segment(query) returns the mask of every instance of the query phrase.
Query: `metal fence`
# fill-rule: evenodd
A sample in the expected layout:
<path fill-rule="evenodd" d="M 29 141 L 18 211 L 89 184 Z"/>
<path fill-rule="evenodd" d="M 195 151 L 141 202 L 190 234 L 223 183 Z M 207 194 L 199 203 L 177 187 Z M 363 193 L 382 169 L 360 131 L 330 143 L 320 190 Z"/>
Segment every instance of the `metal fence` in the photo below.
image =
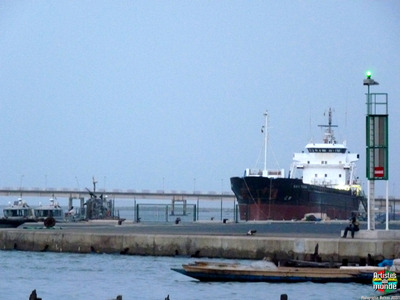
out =
<path fill-rule="evenodd" d="M 195 204 L 174 204 L 176 205 L 168 204 L 136 204 L 133 206 L 117 207 L 115 214 L 122 218 L 136 222 L 185 222 L 208 221 L 223 221 L 221 222 L 231 221 L 238 222 L 237 206 L 231 208 L 227 207 L 218 208 L 208 207 L 200 207 Z"/>
<path fill-rule="evenodd" d="M 196 211 L 196 205 L 175 205 L 173 208 L 172 205 L 166 204 L 137 204 L 136 206 L 135 217 L 134 221 L 137 222 L 181 222 L 185 221 L 188 222 L 192 221 L 196 221 L 197 212 Z"/>

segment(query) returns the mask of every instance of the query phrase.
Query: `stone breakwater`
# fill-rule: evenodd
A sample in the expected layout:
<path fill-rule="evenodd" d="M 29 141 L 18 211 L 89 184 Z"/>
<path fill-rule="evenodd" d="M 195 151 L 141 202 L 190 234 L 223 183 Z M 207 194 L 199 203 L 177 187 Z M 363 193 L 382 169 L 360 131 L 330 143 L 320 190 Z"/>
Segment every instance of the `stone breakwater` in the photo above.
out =
<path fill-rule="evenodd" d="M 340 262 L 344 259 L 356 263 L 366 259 L 369 254 L 374 260 L 400 258 L 400 240 L 352 239 L 328 238 L 274 237 L 240 236 L 202 235 L 192 235 L 144 234 L 109 232 L 86 232 L 82 230 L 64 231 L 60 229 L 42 230 L 4 229 L 0 231 L 0 250 L 41 251 L 83 253 L 102 253 L 136 255 L 165 256 L 174 256 L 179 255 L 184 256 L 241 259 L 261 259 L 265 257 L 276 260 L 285 260 L 289 259 L 310 260 L 318 244 L 318 255 L 322 261 L 331 261 Z"/>

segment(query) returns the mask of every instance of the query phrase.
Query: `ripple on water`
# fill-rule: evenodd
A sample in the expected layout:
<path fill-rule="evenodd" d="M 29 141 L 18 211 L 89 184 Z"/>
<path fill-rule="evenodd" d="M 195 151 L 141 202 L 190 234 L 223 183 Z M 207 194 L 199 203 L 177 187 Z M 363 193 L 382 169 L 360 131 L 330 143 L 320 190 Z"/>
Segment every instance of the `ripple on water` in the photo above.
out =
<path fill-rule="evenodd" d="M 169 294 L 171 300 L 191 300 L 222 299 L 237 300 L 250 299 L 254 300 L 263 299 L 279 299 L 281 294 L 286 293 L 290 299 L 359 299 L 363 296 L 377 295 L 372 289 L 372 285 L 346 284 L 317 284 L 311 283 L 289 284 L 255 283 L 241 283 L 237 282 L 215 283 L 200 282 L 171 270 L 172 267 L 180 267 L 182 263 L 194 262 L 194 259 L 183 257 L 161 257 L 97 254 L 42 253 L 15 251 L 0 251 L 0 283 L 1 299 L 27 299 L 32 290 L 36 289 L 39 297 L 47 300 L 56 299 L 78 300 L 83 299 L 111 299 L 121 294 L 124 300 L 135 299 L 163 299 Z"/>

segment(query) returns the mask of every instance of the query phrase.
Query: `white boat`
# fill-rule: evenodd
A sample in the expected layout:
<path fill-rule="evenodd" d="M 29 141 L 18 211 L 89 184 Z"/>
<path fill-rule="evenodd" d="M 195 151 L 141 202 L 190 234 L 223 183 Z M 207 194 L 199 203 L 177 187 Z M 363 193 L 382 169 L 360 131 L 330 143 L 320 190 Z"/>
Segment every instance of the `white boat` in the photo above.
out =
<path fill-rule="evenodd" d="M 4 218 L 9 219 L 34 219 L 34 211 L 22 198 L 18 198 L 18 200 L 3 209 Z"/>
<path fill-rule="evenodd" d="M 34 208 L 31 208 L 21 197 L 16 201 L 11 204 L 3 209 L 3 213 L 4 217 L 0 219 L 0 227 L 17 227 L 22 224 L 26 222 L 35 222 Z"/>
<path fill-rule="evenodd" d="M 57 221 L 63 221 L 64 217 L 63 210 L 59 204 L 54 198 L 50 198 L 50 203 L 47 205 L 41 205 L 41 203 L 38 207 L 34 208 L 34 212 L 35 218 L 39 221 L 43 221 L 48 218 L 52 217 L 53 218 Z"/>

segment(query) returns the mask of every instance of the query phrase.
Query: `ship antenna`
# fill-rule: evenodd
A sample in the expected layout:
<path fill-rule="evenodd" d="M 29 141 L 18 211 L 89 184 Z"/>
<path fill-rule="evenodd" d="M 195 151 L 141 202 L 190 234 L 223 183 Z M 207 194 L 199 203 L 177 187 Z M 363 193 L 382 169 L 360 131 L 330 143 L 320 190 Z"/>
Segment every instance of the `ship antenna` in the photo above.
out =
<path fill-rule="evenodd" d="M 267 169 L 267 160 L 268 142 L 268 111 L 266 110 L 264 114 L 265 118 L 265 125 L 263 126 L 264 130 L 263 129 L 264 135 L 264 171 L 268 170 Z"/>
<path fill-rule="evenodd" d="M 96 191 L 96 185 L 97 181 L 96 181 L 94 176 L 92 177 L 93 185 L 93 193 L 97 192 Z"/>
<path fill-rule="evenodd" d="M 336 142 L 332 128 L 335 127 L 339 127 L 336 125 L 332 125 L 332 110 L 333 109 L 329 108 L 328 115 L 328 125 L 317 125 L 320 127 L 326 127 L 327 129 L 325 130 L 324 139 L 323 138 L 324 143 L 335 144 Z"/>

